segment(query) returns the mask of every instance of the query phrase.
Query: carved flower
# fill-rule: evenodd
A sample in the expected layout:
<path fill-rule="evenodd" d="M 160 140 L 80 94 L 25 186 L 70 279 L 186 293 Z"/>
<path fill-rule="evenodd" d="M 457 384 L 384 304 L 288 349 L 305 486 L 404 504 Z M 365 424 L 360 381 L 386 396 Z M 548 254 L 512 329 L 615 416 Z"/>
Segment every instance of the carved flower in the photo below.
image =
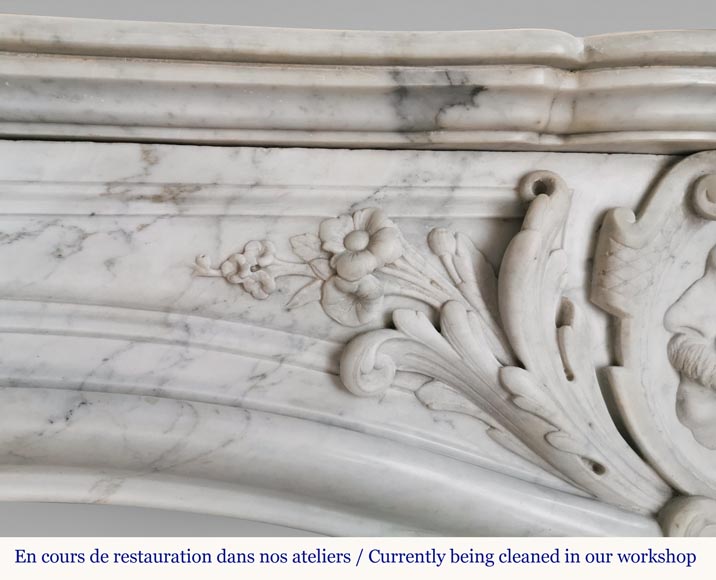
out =
<path fill-rule="evenodd" d="M 242 252 L 233 254 L 222 263 L 220 267 L 221 274 L 229 283 L 240 284 L 256 299 L 266 299 L 276 288 L 275 278 L 267 268 L 275 261 L 275 249 L 272 243 L 267 241 L 249 241 Z"/>
<path fill-rule="evenodd" d="M 323 284 L 321 303 L 326 313 L 336 321 L 343 325 L 353 327 L 362 325 L 371 321 L 381 312 L 383 301 L 383 288 L 379 280 L 374 275 L 367 275 L 356 281 L 349 281 L 337 276 L 333 276 Z"/>
<path fill-rule="evenodd" d="M 383 211 L 377 208 L 370 208 L 357 211 L 352 215 L 344 215 L 323 221 L 320 226 L 319 233 L 322 244 L 322 249 L 333 254 L 330 264 L 341 278 L 350 281 L 357 281 L 370 274 L 375 270 L 400 258 L 403 252 L 398 229 L 385 215 Z"/>

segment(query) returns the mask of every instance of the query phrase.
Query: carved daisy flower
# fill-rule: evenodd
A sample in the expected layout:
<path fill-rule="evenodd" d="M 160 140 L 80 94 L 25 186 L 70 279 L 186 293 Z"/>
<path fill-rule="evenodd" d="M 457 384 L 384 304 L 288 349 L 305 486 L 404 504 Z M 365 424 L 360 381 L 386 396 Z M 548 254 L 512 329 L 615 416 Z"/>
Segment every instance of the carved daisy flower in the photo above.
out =
<path fill-rule="evenodd" d="M 398 229 L 385 215 L 383 211 L 377 208 L 370 208 L 357 211 L 352 215 L 344 215 L 323 221 L 320 225 L 319 234 L 322 244 L 322 249 L 333 254 L 330 264 L 341 278 L 351 281 L 357 281 L 371 273 L 378 268 L 395 261 L 402 256 L 402 247 Z"/>
<path fill-rule="evenodd" d="M 275 249 L 272 243 L 267 241 L 250 241 L 244 248 L 243 252 L 234 254 L 224 261 L 220 267 L 221 273 L 228 282 L 235 284 L 240 284 L 256 299 L 266 299 L 276 288 L 275 278 L 267 268 L 275 261 Z"/>

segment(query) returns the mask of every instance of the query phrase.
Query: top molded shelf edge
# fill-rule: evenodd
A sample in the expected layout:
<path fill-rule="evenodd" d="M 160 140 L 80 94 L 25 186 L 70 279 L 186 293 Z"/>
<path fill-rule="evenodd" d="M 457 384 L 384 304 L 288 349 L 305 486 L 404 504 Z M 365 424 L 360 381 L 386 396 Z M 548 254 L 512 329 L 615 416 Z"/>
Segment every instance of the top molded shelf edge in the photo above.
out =
<path fill-rule="evenodd" d="M 578 38 L 564 32 L 549 30 L 514 30 L 406 32 L 314 30 L 195 24 L 100 20 L 14 15 L 0 15 L 0 50 L 14 52 L 210 61 L 301 64 L 369 65 L 444 65 L 521 64 L 545 65 L 573 70 L 593 68 L 668 65 L 681 66 L 716 66 L 716 30 L 660 31 L 624 33 Z"/>

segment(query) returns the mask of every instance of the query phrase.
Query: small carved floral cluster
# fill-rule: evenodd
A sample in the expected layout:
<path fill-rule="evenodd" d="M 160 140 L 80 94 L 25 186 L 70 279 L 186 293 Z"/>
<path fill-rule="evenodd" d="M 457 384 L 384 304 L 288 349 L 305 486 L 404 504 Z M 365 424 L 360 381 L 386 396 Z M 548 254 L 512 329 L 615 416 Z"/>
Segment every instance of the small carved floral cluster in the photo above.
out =
<path fill-rule="evenodd" d="M 195 273 L 200 276 L 221 276 L 231 283 L 240 285 L 256 299 L 265 299 L 276 290 L 276 279 L 283 276 L 302 276 L 314 279 L 298 291 L 288 303 L 287 308 L 292 309 L 319 300 L 326 314 L 341 324 L 352 327 L 362 325 L 374 319 L 381 312 L 384 295 L 383 282 L 374 274 L 377 270 L 398 260 L 403 252 L 400 232 L 393 222 L 379 208 L 369 208 L 325 220 L 320 224 L 319 235 L 305 234 L 293 237 L 290 241 L 294 253 L 303 263 L 288 262 L 277 258 L 274 245 L 267 241 L 249 241 L 241 252 L 235 253 L 221 263 L 218 268 L 213 268 L 209 259 L 204 255 L 197 257 Z"/>
<path fill-rule="evenodd" d="M 197 275 L 206 276 L 222 276 L 230 283 L 240 285 L 256 299 L 266 299 L 276 288 L 276 281 L 275 276 L 268 267 L 276 261 L 274 244 L 267 241 L 249 241 L 241 252 L 233 254 L 223 261 L 217 269 L 211 267 L 210 261 L 204 254 L 197 257 L 195 271 Z"/>

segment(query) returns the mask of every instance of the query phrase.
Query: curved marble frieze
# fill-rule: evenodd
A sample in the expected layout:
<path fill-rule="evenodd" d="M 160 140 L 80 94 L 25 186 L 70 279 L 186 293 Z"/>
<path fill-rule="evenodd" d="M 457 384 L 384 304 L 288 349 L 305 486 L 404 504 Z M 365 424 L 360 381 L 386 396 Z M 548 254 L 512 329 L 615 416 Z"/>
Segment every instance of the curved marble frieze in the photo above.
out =
<path fill-rule="evenodd" d="M 23 141 L 0 143 L 0 293 L 0 348 L 2 353 L 1 492 L 4 498 L 129 503 L 224 513 L 338 534 L 411 533 L 467 534 L 648 535 L 660 532 L 655 516 L 673 492 L 623 439 L 602 396 L 600 371 L 611 359 L 607 316 L 590 305 L 587 295 L 594 234 L 604 211 L 623 203 L 635 207 L 655 179 L 678 160 L 670 157 L 510 153 L 265 149 Z"/>

